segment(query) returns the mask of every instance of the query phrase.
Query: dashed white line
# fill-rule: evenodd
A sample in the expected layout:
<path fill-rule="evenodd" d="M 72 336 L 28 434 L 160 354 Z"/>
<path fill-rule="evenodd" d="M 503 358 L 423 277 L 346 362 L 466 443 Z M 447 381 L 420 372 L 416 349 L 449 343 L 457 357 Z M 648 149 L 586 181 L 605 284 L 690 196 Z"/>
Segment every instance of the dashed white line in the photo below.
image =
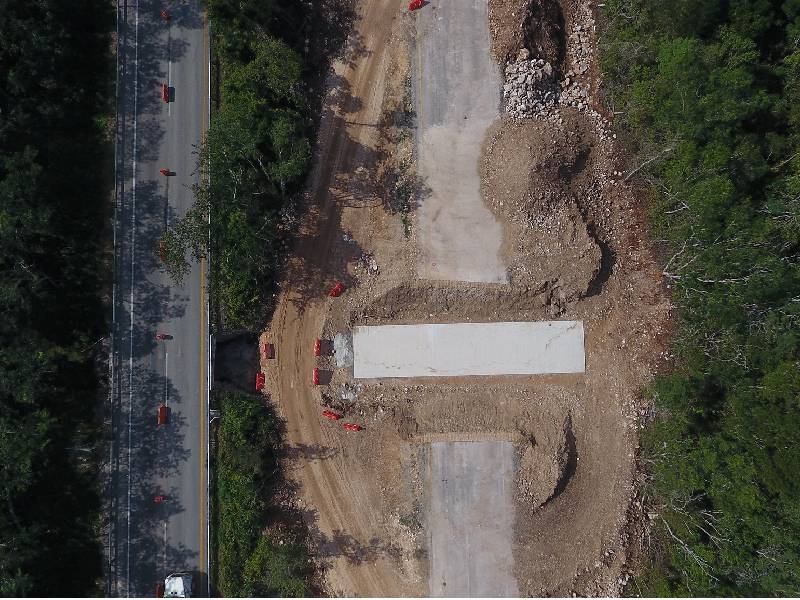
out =
<path fill-rule="evenodd" d="M 138 27 L 139 23 L 138 0 L 135 4 L 134 77 L 133 139 L 132 181 L 131 238 L 130 318 L 129 375 L 128 432 L 128 446 L 127 450 L 128 462 L 127 497 L 126 573 L 126 596 L 133 596 L 130 572 L 130 542 L 131 520 L 131 487 L 132 465 L 132 417 L 133 395 L 133 359 L 134 301 L 135 242 L 136 222 L 136 176 L 137 154 L 137 120 L 138 98 Z"/>
<path fill-rule="evenodd" d="M 166 578 L 167 572 L 167 550 L 168 546 L 167 537 L 167 522 L 165 519 L 163 526 L 164 549 L 163 572 L 163 577 Z"/>
<path fill-rule="evenodd" d="M 168 406 L 168 352 L 165 351 L 165 373 L 164 396 L 164 400 L 165 406 Z"/>
<path fill-rule="evenodd" d="M 168 90 L 171 89 L 171 59 L 168 59 L 168 83 L 167 81 Z M 168 116 L 171 115 L 171 102 L 167 102 L 168 106 Z"/>

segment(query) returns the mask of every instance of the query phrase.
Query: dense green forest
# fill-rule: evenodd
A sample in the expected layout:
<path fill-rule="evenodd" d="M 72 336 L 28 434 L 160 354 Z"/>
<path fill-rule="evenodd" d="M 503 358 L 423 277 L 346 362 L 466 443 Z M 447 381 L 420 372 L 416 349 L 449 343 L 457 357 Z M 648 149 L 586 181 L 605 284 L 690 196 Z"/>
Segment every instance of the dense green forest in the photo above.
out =
<path fill-rule="evenodd" d="M 0 316 L 0 542 L 0 596 L 79 596 L 99 594 L 102 562 L 99 541 L 99 499 L 93 455 L 101 433 L 94 413 L 99 394 L 95 359 L 108 328 L 102 303 L 104 276 L 111 274 L 102 246 L 108 238 L 113 146 L 108 126 L 113 107 L 113 76 L 110 35 L 114 27 L 113 5 L 103 0 L 0 0 Z"/>
<path fill-rule="evenodd" d="M 714 596 L 800 596 L 800 327 L 800 2 L 796 0 L 607 0 L 603 12 L 602 59 L 609 99 L 632 157 L 631 169 L 641 166 L 641 183 L 648 191 L 653 232 L 662 248 L 664 269 L 678 313 L 675 371 L 658 379 L 652 388 L 658 414 L 643 435 L 643 459 L 651 475 L 647 491 L 654 533 L 651 562 L 628 590 L 632 594 Z"/>

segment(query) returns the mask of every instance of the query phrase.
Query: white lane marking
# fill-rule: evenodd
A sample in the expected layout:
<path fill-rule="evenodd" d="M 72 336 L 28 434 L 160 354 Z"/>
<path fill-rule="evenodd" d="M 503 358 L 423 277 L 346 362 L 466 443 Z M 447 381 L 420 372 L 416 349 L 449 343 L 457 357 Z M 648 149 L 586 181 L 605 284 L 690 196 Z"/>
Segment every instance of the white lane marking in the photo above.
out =
<path fill-rule="evenodd" d="M 126 596 L 133 596 L 130 574 L 130 542 L 131 520 L 131 486 L 132 464 L 132 418 L 133 396 L 133 360 L 134 300 L 135 243 L 136 223 L 136 176 L 137 154 L 137 121 L 138 99 L 138 27 L 139 23 L 138 0 L 136 0 L 135 9 L 135 41 L 134 72 L 133 149 L 132 172 L 131 256 L 130 301 L 130 318 L 129 377 L 128 428 L 128 446 L 127 450 L 128 460 L 127 505 L 126 566 Z"/>
<path fill-rule="evenodd" d="M 109 363 L 110 370 L 109 375 L 110 388 L 109 403 L 109 409 L 113 424 L 115 373 L 114 369 L 117 327 L 116 303 L 117 299 L 117 271 L 119 267 L 117 263 L 117 237 L 119 193 L 118 164 L 120 131 L 119 114 L 119 102 L 120 34 L 120 6 L 118 1 L 116 7 L 115 98 L 115 113 L 116 119 L 115 128 L 114 167 L 114 179 L 115 191 L 113 221 L 113 264 L 112 291 L 112 320 L 110 340 Z M 117 573 L 113 570 L 114 576 L 112 581 L 113 560 L 112 541 L 116 543 L 116 521 L 108 527 L 107 543 L 108 576 L 107 589 L 110 595 L 115 595 L 118 581 Z M 111 476 L 115 475 L 114 458 L 114 450 L 116 442 L 115 437 L 109 445 L 109 468 Z M 117 490 L 112 488 L 109 500 L 109 515 L 113 515 L 117 505 L 116 498 Z"/>
<path fill-rule="evenodd" d="M 164 540 L 164 544 L 163 575 L 166 579 L 167 571 L 167 522 L 165 519 L 163 526 L 164 532 L 163 536 Z"/>
<path fill-rule="evenodd" d="M 168 352 L 165 351 L 165 383 L 164 390 L 165 406 L 168 406 Z"/>
<path fill-rule="evenodd" d="M 211 598 L 210 537 L 210 432 L 207 428 L 206 433 L 206 551 L 207 595 Z M 205 325 L 208 338 L 207 355 L 206 390 L 205 406 L 206 410 L 205 421 L 210 422 L 210 401 L 212 340 L 210 326 L 210 300 L 205 288 L 200 291 L 205 296 L 206 304 L 206 321 Z M 210 128 L 211 110 L 211 66 L 210 49 L 204 44 L 208 51 L 207 88 L 208 93 L 206 126 Z M 209 210 L 208 219 L 209 230 L 208 237 L 208 254 L 207 265 L 210 270 L 210 238 L 211 215 Z M 211 25 L 209 20 L 208 25 L 208 31 L 204 33 L 205 39 L 210 41 L 210 33 Z M 201 131 L 201 140 L 204 136 L 205 131 Z"/>
<path fill-rule="evenodd" d="M 171 59 L 168 59 L 168 90 L 171 89 Z M 171 115 L 171 102 L 167 101 L 168 107 L 168 116 Z"/>

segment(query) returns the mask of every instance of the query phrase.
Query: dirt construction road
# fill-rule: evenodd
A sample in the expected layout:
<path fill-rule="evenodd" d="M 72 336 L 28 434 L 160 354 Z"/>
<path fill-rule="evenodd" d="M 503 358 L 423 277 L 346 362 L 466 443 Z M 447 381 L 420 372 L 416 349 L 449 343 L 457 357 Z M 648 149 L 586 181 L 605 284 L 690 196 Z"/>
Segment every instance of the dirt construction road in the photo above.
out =
<path fill-rule="evenodd" d="M 335 64 L 323 110 L 311 189 L 310 210 L 301 238 L 290 274 L 278 303 L 270 332 L 277 351 L 276 367 L 270 374 L 269 386 L 287 423 L 287 444 L 299 457 L 293 479 L 303 482 L 299 499 L 309 512 L 309 524 L 316 542 L 315 554 L 328 562 L 326 585 L 328 594 L 379 596 L 402 596 L 409 592 L 394 572 L 388 556 L 382 556 L 380 549 L 374 547 L 371 518 L 374 504 L 350 479 L 337 456 L 318 457 L 337 445 L 330 437 L 342 434 L 327 421 L 322 428 L 318 393 L 311 387 L 311 373 L 314 366 L 313 342 L 320 335 L 330 299 L 325 294 L 335 280 L 343 277 L 342 267 L 332 257 L 332 247 L 340 231 L 340 202 L 346 192 L 347 178 L 358 167 L 373 160 L 384 81 L 386 39 L 403 3 L 396 0 L 368 0 L 360 4 L 360 18 L 346 57 Z"/>

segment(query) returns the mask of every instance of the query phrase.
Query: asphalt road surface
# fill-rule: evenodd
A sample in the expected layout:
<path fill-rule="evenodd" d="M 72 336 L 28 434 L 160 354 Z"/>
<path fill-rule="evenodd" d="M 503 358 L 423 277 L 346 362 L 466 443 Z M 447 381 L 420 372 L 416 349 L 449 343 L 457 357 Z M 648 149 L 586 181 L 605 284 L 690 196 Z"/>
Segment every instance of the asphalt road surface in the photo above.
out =
<path fill-rule="evenodd" d="M 209 72 L 207 27 L 198 0 L 118 0 L 118 115 L 116 172 L 114 328 L 112 388 L 113 440 L 111 452 L 110 530 L 108 544 L 108 596 L 153 596 L 157 584 L 169 573 L 186 569 L 195 573 L 198 595 L 207 595 L 208 550 L 207 541 L 208 340 L 205 262 L 194 266 L 181 285 L 174 285 L 162 268 L 158 253 L 158 240 L 167 225 L 184 214 L 194 201 L 190 186 L 198 181 L 196 147 L 208 125 L 209 105 L 208 82 Z M 157 426 L 157 409 L 162 402 L 168 406 L 168 424 Z M 170 86 L 170 103 L 162 101 L 161 84 Z M 157 341 L 156 332 L 168 334 L 170 339 Z M 164 20 L 159 11 L 168 9 L 172 18 Z M 155 503 L 155 495 L 165 495 L 165 502 Z M 160 175 L 161 168 L 169 169 L 169 176 Z"/>

